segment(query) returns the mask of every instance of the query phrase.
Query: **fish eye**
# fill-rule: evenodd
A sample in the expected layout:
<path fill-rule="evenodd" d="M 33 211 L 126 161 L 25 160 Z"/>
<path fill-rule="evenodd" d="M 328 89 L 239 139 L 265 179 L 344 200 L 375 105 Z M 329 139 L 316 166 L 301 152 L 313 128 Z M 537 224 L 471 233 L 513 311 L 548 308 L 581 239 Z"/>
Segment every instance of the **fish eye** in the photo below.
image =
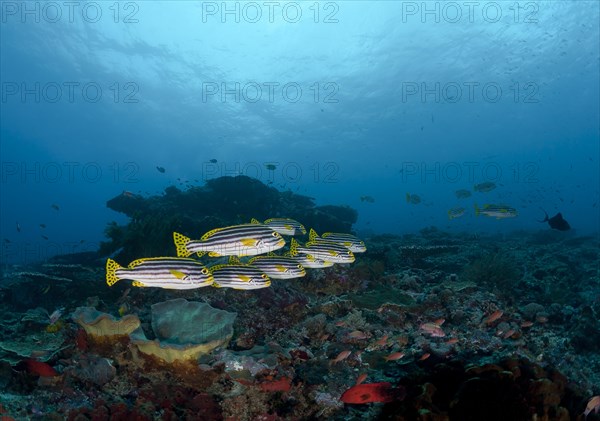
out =
<path fill-rule="evenodd" d="M 204 268 L 201 270 L 201 272 L 202 274 L 207 275 L 209 273 L 208 269 Z"/>
<path fill-rule="evenodd" d="M 272 234 L 272 236 L 277 238 L 279 235 L 276 231 L 273 231 Z"/>
<path fill-rule="evenodd" d="M 302 265 L 298 264 L 297 267 L 298 269 L 302 269 Z"/>
<path fill-rule="evenodd" d="M 267 275 L 266 274 L 262 274 L 261 276 L 263 279 L 267 279 Z"/>

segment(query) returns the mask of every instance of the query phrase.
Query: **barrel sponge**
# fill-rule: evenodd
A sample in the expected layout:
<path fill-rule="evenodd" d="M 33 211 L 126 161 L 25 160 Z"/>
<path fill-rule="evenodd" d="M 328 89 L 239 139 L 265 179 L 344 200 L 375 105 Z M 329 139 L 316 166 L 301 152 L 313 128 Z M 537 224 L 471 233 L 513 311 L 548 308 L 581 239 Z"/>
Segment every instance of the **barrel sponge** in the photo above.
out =
<path fill-rule="evenodd" d="M 122 335 L 128 335 L 140 326 L 140 319 L 135 315 L 127 315 L 121 318 L 116 318 L 109 314 L 101 312 L 92 307 L 79 307 L 72 313 L 72 319 L 82 327 L 88 335 L 99 337 L 115 336 Z"/>
<path fill-rule="evenodd" d="M 196 359 L 201 355 L 209 353 L 219 346 L 227 346 L 233 335 L 233 323 L 237 314 L 213 308 L 208 303 L 188 301 L 181 298 L 158 303 L 151 306 L 152 314 L 152 328 L 156 339 L 152 340 L 147 339 L 141 328 L 130 336 L 132 343 L 136 345 L 142 353 L 149 354 L 168 362 Z"/>

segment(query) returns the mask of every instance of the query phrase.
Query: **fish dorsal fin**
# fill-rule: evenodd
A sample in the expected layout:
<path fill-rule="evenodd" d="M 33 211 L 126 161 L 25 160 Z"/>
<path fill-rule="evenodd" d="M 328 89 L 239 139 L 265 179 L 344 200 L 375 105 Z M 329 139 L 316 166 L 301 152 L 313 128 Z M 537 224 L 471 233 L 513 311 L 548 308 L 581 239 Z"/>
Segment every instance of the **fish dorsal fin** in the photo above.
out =
<path fill-rule="evenodd" d="M 223 230 L 225 228 L 215 228 L 205 233 L 201 238 L 201 240 L 206 240 L 212 236 L 216 233 Z"/>
<path fill-rule="evenodd" d="M 238 265 L 243 264 L 238 256 L 233 256 L 233 255 L 229 257 L 229 264 L 232 265 Z"/>
<path fill-rule="evenodd" d="M 168 271 L 178 279 L 181 280 L 186 280 L 184 279 L 188 276 L 186 274 L 180 271 L 173 269 L 172 269 Z"/>
<path fill-rule="evenodd" d="M 309 241 L 313 241 L 314 239 L 319 238 L 318 234 L 316 232 L 312 227 L 309 232 Z"/>
<path fill-rule="evenodd" d="M 261 222 L 255 218 L 252 218 L 250 223 L 253 224 L 261 225 Z"/>
<path fill-rule="evenodd" d="M 210 266 L 212 267 L 207 267 L 207 268 L 211 274 L 215 272 L 213 271 L 217 271 L 223 268 L 228 266 L 229 265 L 221 264 L 220 265 Z"/>
<path fill-rule="evenodd" d="M 141 258 L 133 261 L 128 265 L 128 268 L 131 269 L 141 265 L 142 264 L 146 261 L 150 259 L 146 258 Z"/>

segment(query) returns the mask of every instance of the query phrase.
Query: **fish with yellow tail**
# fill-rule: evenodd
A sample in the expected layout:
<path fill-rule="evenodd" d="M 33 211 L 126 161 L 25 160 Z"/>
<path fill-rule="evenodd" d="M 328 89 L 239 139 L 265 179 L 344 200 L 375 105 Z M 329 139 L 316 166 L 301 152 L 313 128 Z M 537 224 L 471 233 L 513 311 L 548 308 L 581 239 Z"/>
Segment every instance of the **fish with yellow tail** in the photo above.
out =
<path fill-rule="evenodd" d="M 319 241 L 309 241 L 303 247 L 292 237 L 291 244 L 291 249 L 300 254 L 307 254 L 312 256 L 315 258 L 334 263 L 343 264 L 351 263 L 355 261 L 355 257 L 352 251 L 340 244 L 323 240 Z"/>
<path fill-rule="evenodd" d="M 106 264 L 106 281 L 110 287 L 120 280 L 125 279 L 132 280 L 132 286 L 141 287 L 157 287 L 167 289 L 194 289 L 212 285 L 214 280 L 208 269 L 198 261 L 188 258 L 166 257 L 156 257 L 138 259 L 132 262 L 126 267 L 122 267 L 115 261 L 109 258 Z"/>
<path fill-rule="evenodd" d="M 271 253 L 267 255 L 253 257 L 247 263 L 261 270 L 271 278 L 276 279 L 290 279 L 303 277 L 307 274 L 302 264 L 293 258 L 288 256 L 278 256 Z"/>
<path fill-rule="evenodd" d="M 227 256 L 235 255 L 240 256 L 252 256 L 270 252 L 277 250 L 285 246 L 285 241 L 279 233 L 264 225 L 259 223 L 250 223 L 214 229 L 204 234 L 200 240 L 193 240 L 177 232 L 172 233 L 178 257 L 187 257 L 195 253 L 199 256 L 207 254 L 212 257 Z"/>
<path fill-rule="evenodd" d="M 354 253 L 361 253 L 366 251 L 366 247 L 364 242 L 352 234 L 328 232 L 324 233 L 319 237 L 315 230 L 311 228 L 309 232 L 309 242 L 315 242 L 324 241 L 331 242 L 342 245 L 347 248 Z"/>
<path fill-rule="evenodd" d="M 270 287 L 271 283 L 269 277 L 259 269 L 250 265 L 239 263 L 235 264 L 225 264 L 213 266 L 209 268 L 214 280 L 213 286 L 219 288 L 229 288 L 241 290 L 250 290 Z"/>
<path fill-rule="evenodd" d="M 486 204 L 481 208 L 479 208 L 476 203 L 474 206 L 475 210 L 475 216 L 483 215 L 489 217 L 494 217 L 497 219 L 501 219 L 512 218 L 518 216 L 517 210 L 509 206 L 503 205 Z"/>

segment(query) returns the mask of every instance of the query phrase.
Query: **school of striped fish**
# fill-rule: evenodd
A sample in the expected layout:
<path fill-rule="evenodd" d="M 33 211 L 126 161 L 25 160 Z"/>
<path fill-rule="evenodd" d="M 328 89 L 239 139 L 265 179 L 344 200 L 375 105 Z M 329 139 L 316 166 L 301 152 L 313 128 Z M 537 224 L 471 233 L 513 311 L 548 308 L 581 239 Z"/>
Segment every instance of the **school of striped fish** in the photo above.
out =
<path fill-rule="evenodd" d="M 209 286 L 242 290 L 265 289 L 271 285 L 271 279 L 292 279 L 306 276 L 306 269 L 324 268 L 339 264 L 349 264 L 355 261 L 355 254 L 367 251 L 364 242 L 352 234 L 327 232 L 320 236 L 312 229 L 308 232 L 308 240 L 302 245 L 293 235 L 307 235 L 305 227 L 298 221 L 288 218 L 272 218 L 261 222 L 253 218 L 250 223 L 217 228 L 209 231 L 196 240 L 177 232 L 173 233 L 176 256 L 139 258 L 133 261 L 125 268 L 112 259 L 107 259 L 106 268 L 106 282 L 110 286 L 123 279 L 131 280 L 134 287 L 153 287 L 184 290 Z M 209 258 L 228 257 L 228 263 L 208 265 L 193 257 L 201 258 L 205 256 Z M 287 245 L 283 236 L 291 236 L 289 250 L 282 254 L 274 253 Z M 247 261 L 241 260 L 248 257 Z"/>

